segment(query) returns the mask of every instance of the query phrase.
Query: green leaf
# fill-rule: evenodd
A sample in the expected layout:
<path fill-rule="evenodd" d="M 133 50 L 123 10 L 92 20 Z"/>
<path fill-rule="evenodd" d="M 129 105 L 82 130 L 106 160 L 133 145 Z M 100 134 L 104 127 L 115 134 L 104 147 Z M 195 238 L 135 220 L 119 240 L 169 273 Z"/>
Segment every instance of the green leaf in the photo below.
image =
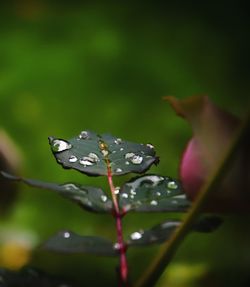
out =
<path fill-rule="evenodd" d="M 81 236 L 73 232 L 69 231 L 61 231 L 54 236 L 50 238 L 44 243 L 42 247 L 49 250 L 58 252 L 71 253 L 85 253 L 98 255 L 105 256 L 116 256 L 120 254 L 114 247 L 113 243 L 106 239 L 98 237 L 90 236 Z"/>
<path fill-rule="evenodd" d="M 76 285 L 69 282 L 67 280 L 58 278 L 45 273 L 40 270 L 33 268 L 29 267 L 25 267 L 20 270 L 16 271 L 9 270 L 4 268 L 0 268 L 0 286 L 3 287 L 35 287 L 33 286 L 40 287 L 47 287 L 64 286 L 71 287 L 76 286 Z"/>
<path fill-rule="evenodd" d="M 155 155 L 154 147 L 150 144 L 139 144 L 121 140 L 121 139 L 108 134 L 97 135 L 96 133 L 89 131 L 82 131 L 78 137 L 73 138 L 68 141 L 52 137 L 49 137 L 49 141 L 53 153 L 58 163 L 62 165 L 65 168 L 72 168 L 89 175 L 99 176 L 100 175 L 107 175 L 107 167 L 109 164 L 113 175 L 123 175 L 131 172 L 138 173 L 144 173 L 153 163 L 157 164 L 159 160 Z"/>
<path fill-rule="evenodd" d="M 129 239 L 127 241 L 128 246 L 135 246 L 146 245 L 163 243 L 164 241 L 168 240 L 175 230 L 181 223 L 181 221 L 175 220 L 171 220 L 164 222 L 148 230 L 140 230 L 135 232 L 131 234 Z"/>
<path fill-rule="evenodd" d="M 143 212 L 163 212 L 168 211 L 177 212 L 186 211 L 190 205 L 190 201 L 188 201 L 185 195 L 179 182 L 169 177 L 156 175 L 157 174 L 149 174 L 134 178 L 130 181 L 124 184 L 121 189 L 119 193 L 119 204 L 121 208 L 125 211 L 129 211 L 131 210 Z"/>
<path fill-rule="evenodd" d="M 146 230 L 140 230 L 135 232 L 131 234 L 129 239 L 127 241 L 127 246 L 137 246 L 155 244 L 159 244 L 164 242 L 168 240 L 172 235 L 176 229 L 182 222 L 178 220 L 168 220 L 164 222 L 155 226 L 150 229 Z M 207 233 L 212 232 L 218 228 L 222 224 L 222 219 L 217 216 L 203 216 L 194 224 L 192 230 L 198 232 Z"/>
<path fill-rule="evenodd" d="M 89 211 L 96 212 L 112 212 L 112 202 L 105 194 L 102 189 L 94 187 L 88 186 L 84 186 L 74 183 L 66 183 L 62 184 L 50 183 L 37 180 L 29 179 L 25 179 L 20 177 L 14 176 L 4 172 L 1 172 L 2 175 L 7 178 L 13 180 L 20 181 L 31 186 L 40 188 L 54 191 L 65 198 L 69 199 L 77 204 L 81 207 Z"/>

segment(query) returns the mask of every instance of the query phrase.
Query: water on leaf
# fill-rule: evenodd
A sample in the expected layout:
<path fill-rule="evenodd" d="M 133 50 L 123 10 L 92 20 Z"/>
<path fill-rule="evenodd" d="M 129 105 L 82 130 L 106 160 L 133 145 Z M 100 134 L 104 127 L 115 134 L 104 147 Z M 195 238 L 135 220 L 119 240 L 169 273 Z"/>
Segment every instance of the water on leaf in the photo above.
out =
<path fill-rule="evenodd" d="M 143 157 L 138 155 L 134 155 L 131 159 L 131 162 L 134 164 L 141 164 L 143 160 Z"/>
<path fill-rule="evenodd" d="M 169 189 L 176 189 L 178 187 L 175 181 L 171 181 L 167 183 L 169 184 L 167 185 Z"/>
<path fill-rule="evenodd" d="M 151 149 L 154 149 L 154 146 L 152 144 L 149 143 L 145 145 Z"/>
<path fill-rule="evenodd" d="M 101 160 L 99 158 L 96 154 L 92 152 L 90 153 L 89 153 L 88 157 L 92 159 L 93 162 L 97 162 Z"/>
<path fill-rule="evenodd" d="M 150 205 L 155 206 L 159 205 L 157 204 L 159 203 L 155 200 L 152 200 L 150 203 Z"/>
<path fill-rule="evenodd" d="M 122 143 L 122 139 L 120 138 L 118 138 L 114 140 L 114 143 L 117 144 L 117 145 Z"/>
<path fill-rule="evenodd" d="M 138 240 L 142 238 L 142 233 L 140 232 L 135 232 L 131 234 L 130 237 L 132 240 Z"/>
<path fill-rule="evenodd" d="M 101 200 L 102 202 L 106 202 L 108 198 L 107 197 L 106 195 L 101 195 Z"/>
<path fill-rule="evenodd" d="M 69 232 L 64 232 L 63 235 L 64 238 L 70 238 L 70 236 L 71 236 Z"/>
<path fill-rule="evenodd" d="M 95 162 L 89 157 L 84 157 L 80 159 L 79 163 L 82 165 L 87 166 L 91 166 L 95 164 Z"/>
<path fill-rule="evenodd" d="M 124 198 L 128 198 L 128 194 L 126 193 L 122 193 L 122 197 Z"/>
<path fill-rule="evenodd" d="M 114 192 L 116 195 L 119 194 L 120 190 L 120 187 L 118 186 L 116 187 L 115 188 Z"/>
<path fill-rule="evenodd" d="M 52 150 L 55 152 L 61 152 L 69 149 L 72 148 L 72 145 L 66 141 L 57 139 L 54 139 L 52 142 Z"/>
<path fill-rule="evenodd" d="M 79 136 L 80 139 L 88 139 L 89 137 L 89 133 L 86 131 L 82 131 Z"/>
<path fill-rule="evenodd" d="M 122 172 L 122 169 L 120 168 L 116 168 L 115 172 L 120 173 Z"/>
<path fill-rule="evenodd" d="M 78 159 L 76 156 L 72 155 L 69 157 L 69 162 L 73 163 L 77 161 Z"/>

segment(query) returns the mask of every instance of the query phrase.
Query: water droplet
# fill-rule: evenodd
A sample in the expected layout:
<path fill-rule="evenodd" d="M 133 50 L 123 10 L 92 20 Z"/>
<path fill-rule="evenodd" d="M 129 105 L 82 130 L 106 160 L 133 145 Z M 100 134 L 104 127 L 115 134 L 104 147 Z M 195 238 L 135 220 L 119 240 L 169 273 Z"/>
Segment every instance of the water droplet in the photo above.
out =
<path fill-rule="evenodd" d="M 143 160 L 143 157 L 138 155 L 134 155 L 132 159 L 131 157 L 131 162 L 134 164 L 141 164 Z"/>
<path fill-rule="evenodd" d="M 157 206 L 158 204 L 159 203 L 155 200 L 152 200 L 150 203 L 150 205 Z"/>
<path fill-rule="evenodd" d="M 135 154 L 131 152 L 125 154 L 125 159 L 131 159 Z"/>
<path fill-rule="evenodd" d="M 78 190 L 79 189 L 76 185 L 72 183 L 67 183 L 69 184 L 64 184 L 63 186 L 65 190 Z"/>
<path fill-rule="evenodd" d="M 52 150 L 55 152 L 61 152 L 69 149 L 73 146 L 71 144 L 63 140 L 55 139 L 54 141 L 53 139 L 52 146 Z"/>
<path fill-rule="evenodd" d="M 124 163 L 127 165 L 131 164 L 127 161 Z"/>
<path fill-rule="evenodd" d="M 123 151 L 124 149 L 125 148 L 120 148 L 120 151 Z"/>
<path fill-rule="evenodd" d="M 167 185 L 169 187 L 167 188 L 173 189 L 177 189 L 178 186 L 175 181 L 169 181 Z"/>
<path fill-rule="evenodd" d="M 92 162 L 97 162 L 101 160 L 99 158 L 96 154 L 92 152 L 90 153 L 89 153 L 88 157 L 92 159 L 94 161 Z"/>
<path fill-rule="evenodd" d="M 132 240 L 138 240 L 142 238 L 142 233 L 140 232 L 135 232 L 131 234 L 130 237 Z"/>
<path fill-rule="evenodd" d="M 120 168 L 116 168 L 115 172 L 120 173 L 122 172 L 122 169 Z"/>
<path fill-rule="evenodd" d="M 122 193 L 121 197 L 122 196 L 124 198 L 128 198 L 128 194 L 126 193 Z"/>
<path fill-rule="evenodd" d="M 95 165 L 94 164 L 94 162 L 88 157 L 84 157 L 82 158 L 81 158 L 79 162 L 80 164 L 86 166 L 84 167 L 89 166 Z"/>
<path fill-rule="evenodd" d="M 120 187 L 118 186 L 116 187 L 115 188 L 114 192 L 116 195 L 119 194 L 120 190 Z"/>
<path fill-rule="evenodd" d="M 116 152 L 116 150 L 115 150 L 111 153 L 115 154 Z"/>
<path fill-rule="evenodd" d="M 72 162 L 73 163 L 77 161 L 78 160 L 76 156 L 72 155 L 69 157 L 69 162 Z"/>
<path fill-rule="evenodd" d="M 158 196 L 161 196 L 161 193 L 160 192 L 156 192 L 157 197 Z"/>
<path fill-rule="evenodd" d="M 89 137 L 89 133 L 86 131 L 81 131 L 80 135 L 79 136 L 80 139 L 88 139 Z"/>
<path fill-rule="evenodd" d="M 70 238 L 70 236 L 71 236 L 69 232 L 64 232 L 63 235 L 64 238 Z"/>
<path fill-rule="evenodd" d="M 106 202 L 107 200 L 108 199 L 106 195 L 101 195 L 101 198 L 102 202 Z"/>
<path fill-rule="evenodd" d="M 119 250 L 121 249 L 121 247 L 120 243 L 116 243 L 113 245 L 114 249 Z"/>
<path fill-rule="evenodd" d="M 102 153 L 105 158 L 109 153 L 108 150 L 103 150 L 105 149 L 101 150 Z"/>
<path fill-rule="evenodd" d="M 152 144 L 149 143 L 145 145 L 151 149 L 154 149 L 154 146 Z"/>
<path fill-rule="evenodd" d="M 134 199 L 134 195 L 132 193 L 130 196 L 131 199 Z"/>
<path fill-rule="evenodd" d="M 122 139 L 120 138 L 118 138 L 114 140 L 114 143 L 117 144 L 121 144 L 122 143 Z"/>
<path fill-rule="evenodd" d="M 131 188 L 130 192 L 132 195 L 136 195 L 136 193 L 133 188 L 132 190 Z"/>

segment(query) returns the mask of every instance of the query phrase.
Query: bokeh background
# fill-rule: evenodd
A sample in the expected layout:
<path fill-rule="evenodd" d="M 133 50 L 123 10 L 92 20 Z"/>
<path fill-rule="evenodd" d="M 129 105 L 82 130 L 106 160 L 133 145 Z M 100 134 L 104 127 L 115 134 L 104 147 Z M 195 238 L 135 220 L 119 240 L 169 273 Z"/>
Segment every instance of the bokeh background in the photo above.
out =
<path fill-rule="evenodd" d="M 177 117 L 162 97 L 168 95 L 184 98 L 191 95 L 206 94 L 218 105 L 241 117 L 247 110 L 249 94 L 250 65 L 249 56 L 249 22 L 248 11 L 242 1 L 210 1 L 206 4 L 199 1 L 188 2 L 174 1 L 170 3 L 145 1 L 67 1 L 17 0 L 0 3 L 0 128 L 6 131 L 15 143 L 21 162 L 19 173 L 27 177 L 59 182 L 77 181 L 81 183 L 108 187 L 104 178 L 91 178 L 70 170 L 64 170 L 55 162 L 48 145 L 47 136 L 52 135 L 66 139 L 77 135 L 82 130 L 90 129 L 100 133 L 107 132 L 128 140 L 154 144 L 161 161 L 160 166 L 152 168 L 152 172 L 178 177 L 178 166 L 182 150 L 192 132 L 185 122 Z M 100 235 L 115 240 L 114 222 L 110 216 L 83 212 L 72 204 L 48 191 L 42 191 L 20 186 L 17 198 L 8 213 L 0 218 L 0 265 L 15 269 L 27 262 L 52 274 L 62 275 L 78 282 L 86 282 L 86 286 L 116 286 L 116 276 L 114 270 L 117 263 L 116 259 L 93 257 L 89 255 L 67 256 L 41 251 L 28 251 L 59 230 L 69 229 L 84 235 Z M 227 217 L 223 227 L 211 235 L 190 235 L 184 242 L 159 286 L 249 286 L 250 253 L 249 248 L 250 236 L 245 227 L 249 220 L 240 216 Z M 133 281 L 141 274 L 157 251 L 158 246 L 129 251 L 129 262 Z M 167 218 L 167 214 L 151 215 L 127 215 L 124 221 L 125 234 L 156 224 Z M 130 176 L 116 179 L 118 186 Z"/>

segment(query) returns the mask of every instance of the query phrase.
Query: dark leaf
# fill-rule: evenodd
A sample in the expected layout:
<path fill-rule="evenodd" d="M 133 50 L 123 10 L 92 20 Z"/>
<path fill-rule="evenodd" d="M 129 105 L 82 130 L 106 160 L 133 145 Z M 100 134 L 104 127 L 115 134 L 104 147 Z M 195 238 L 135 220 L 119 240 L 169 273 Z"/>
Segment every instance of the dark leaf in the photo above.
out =
<path fill-rule="evenodd" d="M 131 234 L 129 239 L 127 241 L 128 246 L 145 245 L 160 243 L 162 243 L 167 240 L 171 237 L 175 230 L 182 222 L 178 220 L 168 220 L 148 230 L 140 230 L 135 232 Z M 212 232 L 218 228 L 222 222 L 222 218 L 215 216 L 204 216 L 199 219 L 193 226 L 192 230 L 198 232 L 207 233 Z"/>
<path fill-rule="evenodd" d="M 43 245 L 43 248 L 53 251 L 68 253 L 85 253 L 106 256 L 115 256 L 119 255 L 118 251 L 114 247 L 113 243 L 106 239 L 98 237 L 90 236 L 81 236 L 73 232 L 69 231 L 61 231 L 56 235 L 47 240 Z"/>
<path fill-rule="evenodd" d="M 217 216 L 203 216 L 205 217 L 201 217 L 193 226 L 193 230 L 199 232 L 207 233 L 212 232 L 218 228 L 222 223 L 223 222 L 222 218 L 221 218 Z"/>
<path fill-rule="evenodd" d="M 16 272 L 4 268 L 0 268 L 0 286 L 3 287 L 38 287 L 53 287 L 58 286 L 76 287 L 76 285 L 68 282 L 67 280 L 58 278 L 45 273 L 37 269 L 31 268 L 26 267 Z"/>
<path fill-rule="evenodd" d="M 21 181 L 31 186 L 50 190 L 55 191 L 62 196 L 76 203 L 85 209 L 90 211 L 97 212 L 111 212 L 112 208 L 112 202 L 105 194 L 102 189 L 94 187 L 87 186 L 83 186 L 78 184 L 72 183 L 59 184 L 53 183 L 49 183 L 41 181 L 30 179 L 26 179 L 19 177 L 14 176 L 4 172 L 1 172 L 2 175 L 8 179 Z"/>
<path fill-rule="evenodd" d="M 158 157 L 156 157 L 154 147 L 150 144 L 139 144 L 121 140 L 108 134 L 97 135 L 96 133 L 89 131 L 82 131 L 78 137 L 73 138 L 68 141 L 52 137 L 49 137 L 49 142 L 54 155 L 58 162 L 65 168 L 72 168 L 89 175 L 107 175 L 107 165 L 109 164 L 113 175 L 123 175 L 131 172 L 142 173 L 146 171 L 153 163 L 158 164 Z"/>
<path fill-rule="evenodd" d="M 127 241 L 128 246 L 144 245 L 148 245 L 156 243 L 162 243 L 170 238 L 175 230 L 181 223 L 181 221 L 173 220 L 169 220 L 148 230 L 140 230 L 135 232 L 131 234 L 129 239 Z"/>
<path fill-rule="evenodd" d="M 168 177 L 151 174 L 147 174 L 133 179 L 123 185 L 119 193 L 119 203 L 121 208 L 125 211 L 133 210 L 137 211 L 146 212 L 160 212 L 171 211 L 175 212 L 186 211 L 190 204 L 182 190 L 180 183 L 178 181 Z"/>

